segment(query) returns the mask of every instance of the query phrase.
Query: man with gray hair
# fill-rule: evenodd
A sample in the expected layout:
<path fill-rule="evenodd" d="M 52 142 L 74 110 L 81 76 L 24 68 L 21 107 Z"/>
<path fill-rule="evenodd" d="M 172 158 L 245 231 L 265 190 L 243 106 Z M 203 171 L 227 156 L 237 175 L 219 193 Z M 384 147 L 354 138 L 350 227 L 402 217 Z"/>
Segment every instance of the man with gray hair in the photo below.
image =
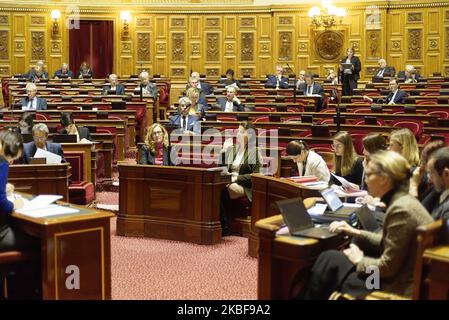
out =
<path fill-rule="evenodd" d="M 142 96 L 150 96 L 156 99 L 158 94 L 158 89 L 156 84 L 151 82 L 150 81 L 150 77 L 148 72 L 144 71 L 140 73 L 139 77 L 141 81 L 139 86 L 137 86 L 134 90 L 135 95 L 140 95 L 140 90 L 142 90 Z"/>
<path fill-rule="evenodd" d="M 69 71 L 69 67 L 67 63 L 63 63 L 61 66 L 61 68 L 54 73 L 54 77 L 55 79 L 66 78 L 70 79 L 73 78 L 73 73 L 70 69 Z"/>
<path fill-rule="evenodd" d="M 400 71 L 397 76 L 398 80 L 401 80 L 405 82 L 406 83 L 417 83 L 421 77 L 413 65 L 406 65 L 404 71 Z"/>
<path fill-rule="evenodd" d="M 35 84 L 33 83 L 28 83 L 26 86 L 26 92 L 27 96 L 26 97 L 22 97 L 20 103 L 23 111 L 24 110 L 46 110 L 47 108 L 47 103 L 46 99 L 36 96 L 37 94 L 37 88 Z"/>
<path fill-rule="evenodd" d="M 102 95 L 124 95 L 125 91 L 124 86 L 118 83 L 118 78 L 116 74 L 110 74 L 109 76 L 109 80 L 110 84 L 104 86 L 102 91 Z"/>
<path fill-rule="evenodd" d="M 395 68 L 393 67 L 388 67 L 385 59 L 382 58 L 378 60 L 379 69 L 375 72 L 375 77 L 381 78 L 386 77 L 394 77 L 395 75 Z"/>
<path fill-rule="evenodd" d="M 429 161 L 427 162 L 426 169 L 429 179 L 432 183 L 436 191 L 441 193 L 438 204 L 433 210 L 431 214 L 435 220 L 442 219 L 449 219 L 449 147 L 445 147 L 438 150 L 431 154 Z"/>
<path fill-rule="evenodd" d="M 66 162 L 61 145 L 58 143 L 46 142 L 49 134 L 49 130 L 46 124 L 40 123 L 34 125 L 32 129 L 33 141 L 24 144 L 23 157 L 23 164 L 30 164 L 30 159 L 34 157 L 38 148 L 55 154 L 61 156 L 61 161 L 62 163 Z"/>
<path fill-rule="evenodd" d="M 212 86 L 205 82 L 201 82 L 200 79 L 200 74 L 197 72 L 192 72 L 190 77 L 189 78 L 189 82 L 186 86 L 186 90 L 190 87 L 195 87 L 199 89 L 202 96 L 203 95 L 210 95 L 214 93 L 214 90 Z"/>

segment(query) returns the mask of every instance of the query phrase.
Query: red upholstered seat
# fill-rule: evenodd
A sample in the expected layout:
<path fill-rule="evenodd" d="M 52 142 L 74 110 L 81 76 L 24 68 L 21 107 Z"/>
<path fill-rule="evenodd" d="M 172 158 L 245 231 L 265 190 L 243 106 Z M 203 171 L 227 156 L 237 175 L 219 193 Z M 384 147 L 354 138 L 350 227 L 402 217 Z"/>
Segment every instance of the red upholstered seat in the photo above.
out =
<path fill-rule="evenodd" d="M 438 116 L 439 119 L 449 119 L 449 111 L 447 110 L 431 110 L 433 111 L 429 111 L 425 114 L 429 115 Z"/>
<path fill-rule="evenodd" d="M 267 116 L 258 116 L 260 117 L 256 117 L 253 122 L 255 123 L 260 122 L 269 122 L 269 117 Z"/>
<path fill-rule="evenodd" d="M 357 119 L 355 120 L 354 120 L 353 124 L 356 125 L 364 125 L 365 123 L 365 119 Z M 379 118 L 376 118 L 377 125 L 381 126 L 385 126 L 386 124 L 384 120 Z"/>
<path fill-rule="evenodd" d="M 85 205 L 89 204 L 95 200 L 95 188 L 93 183 L 84 181 L 80 181 L 82 182 L 71 183 L 69 187 L 69 196 L 70 202 L 76 204 L 81 205 Z"/>
<path fill-rule="evenodd" d="M 36 113 L 36 121 L 43 120 L 50 120 L 50 118 L 44 114 L 40 113 Z"/>
<path fill-rule="evenodd" d="M 332 124 L 334 123 L 334 119 L 332 118 L 327 118 L 329 119 L 324 119 L 319 123 L 322 124 Z"/>
<path fill-rule="evenodd" d="M 415 137 L 420 137 L 422 133 L 423 128 L 423 124 L 422 122 L 418 120 L 408 119 L 405 119 L 401 120 L 395 120 L 390 123 L 390 126 L 394 127 L 403 128 L 408 128 L 412 132 Z"/>
<path fill-rule="evenodd" d="M 353 141 L 354 148 L 357 154 L 362 155 L 363 153 L 363 138 L 370 132 L 366 132 L 362 131 L 360 132 L 350 132 L 350 135 Z"/>

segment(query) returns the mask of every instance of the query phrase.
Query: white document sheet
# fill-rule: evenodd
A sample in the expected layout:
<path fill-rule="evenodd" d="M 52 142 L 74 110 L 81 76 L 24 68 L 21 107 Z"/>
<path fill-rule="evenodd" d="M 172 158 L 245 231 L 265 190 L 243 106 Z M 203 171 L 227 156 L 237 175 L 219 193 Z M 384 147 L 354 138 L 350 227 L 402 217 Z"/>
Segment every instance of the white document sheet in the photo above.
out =
<path fill-rule="evenodd" d="M 312 207 L 311 207 L 307 210 L 310 216 L 311 215 L 323 215 L 326 210 L 327 206 L 327 204 L 325 203 L 317 203 Z"/>
<path fill-rule="evenodd" d="M 55 205 L 57 204 L 53 204 L 43 207 L 35 208 L 31 208 L 29 207 L 16 210 L 19 213 L 30 217 L 39 218 L 48 217 L 58 215 L 76 213 L 80 211 L 77 209 L 65 206 Z"/>
<path fill-rule="evenodd" d="M 46 163 L 49 164 L 60 164 L 62 160 L 62 157 L 58 155 L 39 148 L 38 148 L 34 156 L 36 158 L 46 158 Z"/>
<path fill-rule="evenodd" d="M 33 209 L 45 207 L 49 205 L 54 203 L 54 202 L 63 198 L 63 196 L 59 195 L 39 195 L 34 198 L 28 201 L 28 202 L 24 207 L 23 209 Z"/>
<path fill-rule="evenodd" d="M 347 189 L 355 191 L 360 189 L 359 186 L 346 180 L 346 179 L 340 176 L 338 176 L 333 173 L 331 173 L 333 177 L 339 181 L 344 189 Z"/>

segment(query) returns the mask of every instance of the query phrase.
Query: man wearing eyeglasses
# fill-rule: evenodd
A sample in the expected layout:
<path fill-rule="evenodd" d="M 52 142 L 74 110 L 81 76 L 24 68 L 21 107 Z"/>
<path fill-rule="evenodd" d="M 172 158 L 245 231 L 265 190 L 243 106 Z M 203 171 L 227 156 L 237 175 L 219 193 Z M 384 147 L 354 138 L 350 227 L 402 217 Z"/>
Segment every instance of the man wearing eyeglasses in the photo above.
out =
<path fill-rule="evenodd" d="M 170 124 L 175 125 L 179 130 L 180 128 L 183 132 L 190 133 L 200 133 L 200 127 L 199 118 L 193 114 L 189 114 L 191 103 L 190 99 L 186 97 L 182 97 L 179 101 L 178 108 L 178 114 L 170 117 Z"/>
<path fill-rule="evenodd" d="M 35 84 L 33 83 L 28 83 L 26 86 L 26 90 L 27 96 L 22 98 L 21 99 L 21 104 L 22 110 L 46 110 L 47 108 L 47 103 L 46 99 L 37 96 L 37 88 Z"/>
<path fill-rule="evenodd" d="M 63 150 L 60 144 L 58 143 L 47 142 L 49 131 L 48 127 L 44 123 L 39 123 L 34 125 L 32 129 L 33 141 L 24 144 L 23 159 L 24 164 L 30 164 L 30 159 L 34 157 L 38 148 L 55 154 L 61 156 L 61 163 L 65 163 L 66 161 L 64 157 Z"/>

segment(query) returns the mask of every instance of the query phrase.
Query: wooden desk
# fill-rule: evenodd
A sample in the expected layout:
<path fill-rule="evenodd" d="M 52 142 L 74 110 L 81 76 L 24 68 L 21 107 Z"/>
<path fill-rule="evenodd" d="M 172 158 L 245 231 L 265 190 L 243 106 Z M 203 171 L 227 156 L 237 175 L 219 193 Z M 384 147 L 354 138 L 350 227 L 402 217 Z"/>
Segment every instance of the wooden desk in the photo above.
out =
<path fill-rule="evenodd" d="M 297 183 L 294 183 L 287 180 L 268 176 L 264 176 L 260 174 L 252 174 L 252 194 L 251 217 L 251 229 L 248 241 L 248 254 L 253 257 L 257 257 L 259 238 L 258 231 L 255 225 L 258 220 L 275 215 L 279 213 L 276 202 L 280 200 L 297 197 L 302 197 L 303 199 L 320 196 L 319 192 L 316 190 L 310 189 Z"/>
<path fill-rule="evenodd" d="M 72 205 L 71 206 L 79 209 L 80 213 L 41 218 L 32 218 L 16 213 L 12 215 L 27 233 L 39 238 L 41 242 L 42 298 L 46 300 L 61 300 L 74 299 L 78 300 L 105 299 L 111 299 L 111 265 L 110 242 L 110 219 L 114 214 L 99 210 L 89 210 L 84 207 Z M 80 289 L 68 289 L 65 282 L 71 274 L 69 266 L 76 266 L 79 270 Z"/>
<path fill-rule="evenodd" d="M 68 189 L 70 173 L 69 164 L 65 163 L 57 165 L 41 164 L 17 165 L 10 165 L 9 171 L 8 182 L 14 185 L 16 191 L 31 194 L 55 194 L 62 195 L 64 201 L 68 201 Z"/>
<path fill-rule="evenodd" d="M 428 284 L 428 299 L 433 300 L 449 300 L 449 246 L 439 246 L 430 248 L 424 251 L 423 260 L 425 264 L 429 271 L 425 282 Z"/>
<path fill-rule="evenodd" d="M 219 172 L 209 171 L 205 169 L 182 167 L 172 167 L 145 165 L 119 165 L 119 212 L 117 222 L 117 234 L 125 236 L 141 236 L 159 238 L 203 244 L 214 244 L 221 241 L 221 228 L 219 211 L 221 190 L 230 182 L 230 176 L 221 176 Z"/>
<path fill-rule="evenodd" d="M 264 300 L 290 299 L 294 298 L 304 289 L 310 268 L 313 264 L 321 252 L 330 249 L 342 249 L 347 243 L 347 239 L 337 237 L 333 238 L 329 241 L 323 241 L 314 239 L 289 236 L 275 236 L 283 222 L 282 215 L 276 215 L 258 221 L 255 225 L 259 235 L 258 264 L 258 299 Z M 305 206 L 310 205 L 306 199 Z"/>

